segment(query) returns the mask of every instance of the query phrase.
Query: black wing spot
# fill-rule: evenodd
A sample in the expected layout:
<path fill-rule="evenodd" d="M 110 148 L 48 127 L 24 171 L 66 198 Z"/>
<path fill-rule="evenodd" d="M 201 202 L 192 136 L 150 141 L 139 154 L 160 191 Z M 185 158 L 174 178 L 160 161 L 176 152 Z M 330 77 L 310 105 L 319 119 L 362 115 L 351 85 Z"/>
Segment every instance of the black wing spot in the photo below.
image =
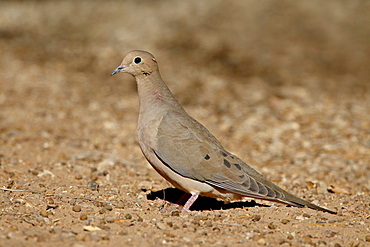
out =
<path fill-rule="evenodd" d="M 234 166 L 239 170 L 242 170 L 241 166 L 239 164 L 235 163 L 234 162 Z"/>
<path fill-rule="evenodd" d="M 221 151 L 220 150 L 220 154 L 224 157 L 227 157 L 228 156 L 225 152 Z"/>
<path fill-rule="evenodd" d="M 210 157 L 207 153 L 204 157 L 204 159 L 209 160 L 210 158 Z"/>
<path fill-rule="evenodd" d="M 239 176 L 240 178 L 244 178 L 246 176 L 244 174 Z"/>
<path fill-rule="evenodd" d="M 224 160 L 224 165 L 229 168 L 231 167 L 231 165 L 225 158 Z"/>

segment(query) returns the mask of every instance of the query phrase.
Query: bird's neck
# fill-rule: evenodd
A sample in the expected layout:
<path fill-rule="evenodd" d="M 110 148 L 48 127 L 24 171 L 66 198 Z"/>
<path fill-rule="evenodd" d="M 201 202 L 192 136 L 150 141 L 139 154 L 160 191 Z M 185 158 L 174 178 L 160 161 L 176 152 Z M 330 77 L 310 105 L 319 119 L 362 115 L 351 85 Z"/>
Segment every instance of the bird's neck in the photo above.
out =
<path fill-rule="evenodd" d="M 165 111 L 171 110 L 180 111 L 185 111 L 183 108 L 174 97 L 172 93 L 163 81 L 159 73 L 154 71 L 151 75 L 141 75 L 136 77 L 138 87 L 138 91 L 140 102 L 140 113 L 143 114 L 154 112 L 157 114 L 165 114 Z"/>

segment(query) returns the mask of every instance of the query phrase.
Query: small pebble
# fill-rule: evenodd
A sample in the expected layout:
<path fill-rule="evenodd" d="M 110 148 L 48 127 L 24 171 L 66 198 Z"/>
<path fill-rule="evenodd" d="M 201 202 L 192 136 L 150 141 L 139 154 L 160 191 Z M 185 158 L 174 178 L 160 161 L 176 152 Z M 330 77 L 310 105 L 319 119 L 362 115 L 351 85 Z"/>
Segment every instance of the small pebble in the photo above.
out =
<path fill-rule="evenodd" d="M 303 217 L 308 218 L 312 217 L 308 214 L 306 213 L 305 213 L 304 212 Z"/>
<path fill-rule="evenodd" d="M 89 181 L 87 185 L 88 188 L 94 191 L 98 190 L 98 183 L 97 183 L 94 181 Z"/>
<path fill-rule="evenodd" d="M 113 209 L 113 207 L 111 205 L 107 204 L 103 207 L 108 211 L 112 211 Z"/>
<path fill-rule="evenodd" d="M 287 219 L 286 219 L 282 219 L 281 222 L 283 224 L 287 224 L 291 221 Z"/>
<path fill-rule="evenodd" d="M 79 218 L 81 220 L 86 220 L 87 219 L 87 215 L 85 214 L 81 214 Z"/>
<path fill-rule="evenodd" d="M 48 199 L 47 197 L 47 203 L 52 205 L 56 203 L 54 202 L 53 198 L 49 197 Z"/>
<path fill-rule="evenodd" d="M 48 217 L 48 212 L 44 210 L 42 210 L 41 212 L 40 210 L 40 215 L 43 217 Z"/>
<path fill-rule="evenodd" d="M 220 228 L 216 227 L 215 226 L 212 230 L 215 232 L 220 232 Z"/>
<path fill-rule="evenodd" d="M 99 176 L 95 174 L 91 176 L 91 180 L 95 182 L 96 181 L 97 181 L 99 177 L 97 177 Z"/>
<path fill-rule="evenodd" d="M 262 216 L 261 218 L 261 215 L 255 215 L 252 217 L 252 221 L 257 221 L 261 220 Z"/>
<path fill-rule="evenodd" d="M 273 223 L 272 221 L 270 224 L 269 222 L 268 228 L 271 229 L 276 229 L 276 227 Z"/>
<path fill-rule="evenodd" d="M 264 238 L 260 238 L 259 240 L 258 238 L 257 244 L 260 245 L 266 245 L 266 240 Z"/>
<path fill-rule="evenodd" d="M 33 171 L 32 169 L 31 174 L 36 176 L 37 174 L 38 176 L 39 172 L 34 170 Z"/>
<path fill-rule="evenodd" d="M 171 216 L 179 216 L 180 215 L 180 211 L 176 210 L 171 212 Z"/>
<path fill-rule="evenodd" d="M 156 225 L 159 229 L 164 230 L 168 229 L 167 228 L 167 225 L 163 223 L 159 222 L 157 223 L 156 224 Z"/>
<path fill-rule="evenodd" d="M 80 212 L 81 210 L 81 206 L 77 205 L 76 205 L 72 207 L 72 210 L 75 212 Z"/>
<path fill-rule="evenodd" d="M 128 214 L 125 215 L 125 219 L 130 219 L 128 220 L 132 219 L 132 215 L 128 213 Z"/>

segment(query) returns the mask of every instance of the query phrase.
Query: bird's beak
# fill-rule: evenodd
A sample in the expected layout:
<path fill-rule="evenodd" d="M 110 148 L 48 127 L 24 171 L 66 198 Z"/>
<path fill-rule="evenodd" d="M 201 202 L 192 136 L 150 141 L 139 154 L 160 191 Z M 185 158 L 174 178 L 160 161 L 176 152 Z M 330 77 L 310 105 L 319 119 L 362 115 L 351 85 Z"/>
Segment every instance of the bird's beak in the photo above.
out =
<path fill-rule="evenodd" d="M 112 76 L 124 70 L 124 68 L 128 67 L 128 65 L 121 65 L 115 69 L 110 75 Z"/>

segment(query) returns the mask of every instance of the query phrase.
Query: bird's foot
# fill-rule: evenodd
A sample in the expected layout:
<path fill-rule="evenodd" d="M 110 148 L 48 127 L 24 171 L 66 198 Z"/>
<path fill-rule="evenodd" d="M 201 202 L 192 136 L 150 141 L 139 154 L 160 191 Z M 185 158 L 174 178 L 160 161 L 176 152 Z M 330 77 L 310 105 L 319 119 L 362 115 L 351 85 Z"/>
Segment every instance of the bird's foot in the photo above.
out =
<path fill-rule="evenodd" d="M 190 210 L 190 208 L 194 202 L 195 202 L 198 197 L 200 193 L 199 192 L 197 193 L 192 194 L 190 198 L 188 199 L 183 208 L 181 211 L 184 212 L 189 212 Z"/>

